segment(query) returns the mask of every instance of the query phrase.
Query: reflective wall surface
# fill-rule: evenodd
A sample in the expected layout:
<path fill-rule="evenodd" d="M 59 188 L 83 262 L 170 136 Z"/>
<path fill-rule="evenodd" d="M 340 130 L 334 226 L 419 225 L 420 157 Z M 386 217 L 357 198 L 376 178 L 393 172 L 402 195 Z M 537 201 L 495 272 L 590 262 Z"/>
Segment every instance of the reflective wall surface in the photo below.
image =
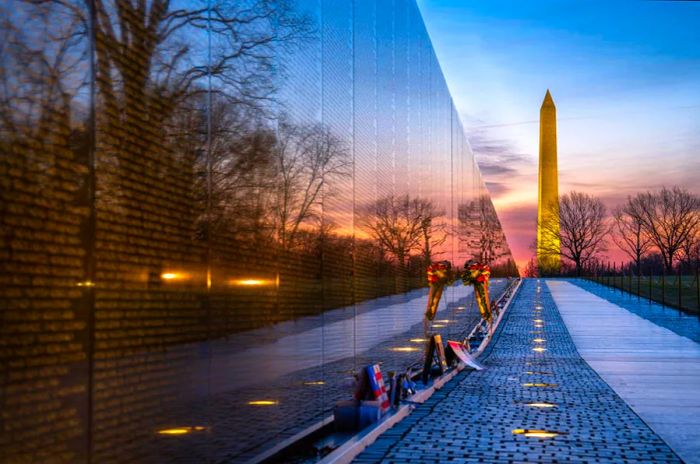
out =
<path fill-rule="evenodd" d="M 330 415 L 336 402 L 351 397 L 351 374 L 366 364 L 380 362 L 384 371 L 401 371 L 421 358 L 422 317 L 427 294 L 424 268 L 430 260 L 450 259 L 456 266 L 473 257 L 490 263 L 497 277 L 516 272 L 503 232 L 479 173 L 416 5 L 413 1 L 113 0 L 46 2 L 10 0 L 0 5 L 0 196 L 0 255 L 2 259 L 0 314 L 0 462 L 237 462 L 250 459 Z M 455 338 L 478 315 L 466 287 L 451 287 L 434 329 Z M 495 279 L 495 293 L 505 283 Z"/>

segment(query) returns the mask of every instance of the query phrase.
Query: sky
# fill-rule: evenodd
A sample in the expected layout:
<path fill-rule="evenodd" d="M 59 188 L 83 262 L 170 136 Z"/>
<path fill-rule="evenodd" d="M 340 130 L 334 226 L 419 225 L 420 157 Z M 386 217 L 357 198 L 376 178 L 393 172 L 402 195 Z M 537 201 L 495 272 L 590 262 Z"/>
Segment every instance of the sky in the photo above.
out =
<path fill-rule="evenodd" d="M 557 108 L 558 132 L 559 193 L 578 190 L 600 197 L 610 209 L 623 202 L 629 194 L 679 184 L 700 195 L 700 2 L 664 1 L 607 2 L 539 1 L 518 2 L 449 0 L 418 0 L 433 46 L 518 264 L 522 267 L 530 259 L 536 230 L 539 111 L 546 89 L 550 89 Z M 610 260 L 621 260 L 625 257 L 612 244 L 607 254 Z"/>

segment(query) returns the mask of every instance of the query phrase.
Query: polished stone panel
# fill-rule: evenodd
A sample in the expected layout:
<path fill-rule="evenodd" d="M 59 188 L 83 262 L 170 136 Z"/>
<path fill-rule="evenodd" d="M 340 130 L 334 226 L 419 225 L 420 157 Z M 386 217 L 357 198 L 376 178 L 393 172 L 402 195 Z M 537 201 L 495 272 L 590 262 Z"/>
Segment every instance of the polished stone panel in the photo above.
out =
<path fill-rule="evenodd" d="M 474 257 L 490 263 L 496 277 L 518 273 L 415 2 L 379 2 L 372 0 L 261 1 L 255 0 L 69 0 L 57 2 L 10 0 L 0 4 L 0 260 L 0 408 L 3 413 L 0 462 L 166 462 L 236 460 L 271 447 L 332 410 L 336 400 L 353 395 L 346 378 L 365 363 L 412 359 L 413 354 L 387 350 L 397 340 L 416 338 L 425 298 L 427 261 L 449 259 L 457 266 Z M 467 288 L 449 291 L 445 300 L 466 307 Z M 472 325 L 474 315 L 465 309 L 458 320 Z M 446 323 L 444 333 L 462 333 Z"/>

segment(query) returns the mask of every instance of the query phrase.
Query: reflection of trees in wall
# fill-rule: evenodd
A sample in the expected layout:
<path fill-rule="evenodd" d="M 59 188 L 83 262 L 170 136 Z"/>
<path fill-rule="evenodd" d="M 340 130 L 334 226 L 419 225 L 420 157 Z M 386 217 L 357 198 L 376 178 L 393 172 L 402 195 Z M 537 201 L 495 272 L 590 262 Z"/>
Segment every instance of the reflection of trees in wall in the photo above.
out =
<path fill-rule="evenodd" d="M 87 427 L 85 422 L 87 353 L 90 345 L 87 320 L 93 309 L 89 301 L 89 287 L 78 285 L 91 277 L 88 267 L 90 242 L 89 135 L 87 88 L 89 80 L 88 58 L 89 47 L 81 33 L 83 26 L 77 18 L 65 14 L 56 2 L 0 1 L 0 238 L 0 280 L 0 337 L 3 347 L 0 353 L 0 405 L 3 427 L 0 456 L 17 462 L 82 461 Z"/>
<path fill-rule="evenodd" d="M 482 195 L 478 199 L 458 205 L 458 236 L 463 250 L 477 260 L 491 265 L 503 258 L 510 258 L 510 251 L 505 240 L 505 236 L 495 210 L 488 196 Z"/>
<path fill-rule="evenodd" d="M 362 226 L 378 244 L 382 248 L 394 258 L 402 275 L 406 273 L 409 258 L 414 251 L 419 251 L 425 263 L 430 262 L 436 254 L 434 248 L 446 241 L 445 225 L 438 219 L 444 216 L 444 212 L 439 210 L 432 201 L 418 197 L 389 195 L 365 206 L 362 215 Z"/>
<path fill-rule="evenodd" d="M 6 4 L 0 12 L 0 145 L 2 154 L 12 155 L 17 168 L 34 175 L 44 177 L 46 187 L 50 187 L 50 175 L 60 157 L 55 156 L 57 150 L 74 150 L 79 152 L 81 162 L 86 163 L 87 135 L 86 121 L 88 112 L 85 92 L 88 86 L 89 78 L 87 63 L 89 49 L 85 40 L 80 36 L 85 27 L 78 17 L 66 16 L 59 4 L 50 2 L 36 3 L 25 2 L 18 5 Z M 76 182 L 84 173 L 74 173 Z"/>
<path fill-rule="evenodd" d="M 225 102 L 214 106 L 214 133 L 211 151 L 212 179 L 212 208 L 211 227 L 216 228 L 218 237 L 224 234 L 255 246 L 278 244 L 282 250 L 304 247 L 300 232 L 306 229 L 306 238 L 310 229 L 321 229 L 319 206 L 322 190 L 326 197 L 334 195 L 332 185 L 335 180 L 349 175 L 350 167 L 348 152 L 343 142 L 321 124 L 307 125 L 295 124 L 284 116 L 279 120 L 276 129 L 263 119 L 249 124 L 245 115 L 237 115 L 235 109 Z"/>
<path fill-rule="evenodd" d="M 98 253 L 101 279 L 151 292 L 161 292 L 160 274 L 172 266 L 191 269 L 200 290 L 205 284 L 203 268 L 207 259 L 220 259 L 215 277 L 226 278 L 238 262 L 246 262 L 250 272 L 269 272 L 262 263 L 281 259 L 291 270 L 299 260 L 317 261 L 322 246 L 334 248 L 332 255 L 347 258 L 348 270 L 358 259 L 392 277 L 396 272 L 389 261 L 394 260 L 404 274 L 414 267 L 409 257 L 416 253 L 425 262 L 435 258 L 448 233 L 440 212 L 426 199 L 410 199 L 422 213 L 407 253 L 373 240 L 357 240 L 347 247 L 347 237 L 320 218 L 319 200 L 333 196 L 333 185 L 348 174 L 349 160 L 345 143 L 326 126 L 303 124 L 274 114 L 275 83 L 284 77 L 276 57 L 281 47 L 299 44 L 313 33 L 310 19 L 295 12 L 291 1 L 210 2 L 188 2 L 100 0 L 94 1 L 94 25 L 86 1 L 17 1 L 27 12 L 4 15 L 2 31 L 2 135 L 0 139 L 4 153 L 23 151 L 15 161 L 24 171 L 41 177 L 46 197 L 55 194 L 48 174 L 57 161 L 52 152 L 71 150 L 82 168 L 67 170 L 60 182 L 76 180 L 82 190 L 88 183 L 88 155 L 93 134 L 96 154 Z M 96 127 L 86 127 L 90 102 L 95 104 Z M 203 312 L 193 306 L 186 317 L 201 322 Z M 90 89 L 90 57 L 94 57 L 94 89 Z M 12 195 L 4 190 L 3 207 L 11 203 Z M 216 250 L 213 258 L 207 256 L 207 243 Z M 387 289 L 376 289 L 372 296 L 389 293 Z M 89 201 L 87 190 L 82 191 L 84 201 Z"/>
<path fill-rule="evenodd" d="M 273 149 L 273 177 L 276 189 L 273 205 L 274 221 L 277 241 L 284 251 L 294 246 L 300 228 L 306 221 L 315 220 L 320 224 L 318 229 L 323 230 L 318 209 L 321 191 L 327 198 L 335 193 L 332 188 L 336 179 L 348 176 L 351 172 L 349 153 L 342 140 L 335 136 L 328 128 L 318 124 L 306 126 L 296 125 L 283 118 L 278 125 L 276 144 Z"/>
<path fill-rule="evenodd" d="M 133 173 L 171 183 L 171 189 L 178 192 L 182 204 L 172 205 L 169 212 L 188 222 L 191 218 L 193 171 L 197 162 L 206 166 L 207 149 L 217 145 L 216 137 L 236 129 L 235 125 L 222 129 L 221 122 L 214 122 L 214 100 L 226 102 L 242 114 L 246 108 L 260 110 L 273 95 L 274 59 L 277 47 L 300 40 L 310 30 L 307 18 L 296 16 L 287 2 L 259 2 L 254 10 L 243 2 L 216 2 L 208 8 L 205 2 L 187 3 L 184 9 L 165 1 L 136 2 L 99 0 L 95 2 L 96 76 L 98 95 L 98 153 L 112 174 L 102 182 L 113 207 L 120 205 L 138 209 L 144 198 L 134 190 Z M 189 121 L 183 121 L 182 112 L 195 114 Z"/>

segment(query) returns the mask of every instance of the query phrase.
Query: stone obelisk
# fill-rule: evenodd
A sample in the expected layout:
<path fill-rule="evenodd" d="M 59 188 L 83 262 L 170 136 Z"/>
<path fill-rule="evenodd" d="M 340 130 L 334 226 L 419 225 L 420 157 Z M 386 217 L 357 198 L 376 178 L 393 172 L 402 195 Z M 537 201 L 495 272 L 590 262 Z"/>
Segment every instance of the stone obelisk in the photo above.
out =
<path fill-rule="evenodd" d="M 560 269 L 560 261 L 559 252 L 560 248 L 559 229 L 558 188 L 557 144 L 556 117 L 556 107 L 548 89 L 540 110 L 539 168 L 538 191 L 538 219 L 537 242 L 537 258 L 540 275 L 558 274 Z"/>

